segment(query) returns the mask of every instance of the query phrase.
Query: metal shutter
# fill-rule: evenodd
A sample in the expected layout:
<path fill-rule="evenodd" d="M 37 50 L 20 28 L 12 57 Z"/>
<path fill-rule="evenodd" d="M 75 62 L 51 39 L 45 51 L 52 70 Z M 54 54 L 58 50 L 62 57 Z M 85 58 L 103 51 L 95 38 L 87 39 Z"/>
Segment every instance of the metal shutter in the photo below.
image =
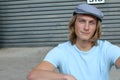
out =
<path fill-rule="evenodd" d="M 68 23 L 70 18 L 71 18 L 74 7 L 80 3 L 85 3 L 88 1 L 76 0 L 19 0 L 7 0 L 5 1 L 0 1 L 0 47 L 29 47 L 36 46 L 34 47 L 41 46 L 53 46 L 57 45 L 57 44 L 65 41 L 69 39 L 67 37 L 68 35 Z M 120 22 L 120 1 L 114 1 L 116 2 L 111 1 L 113 2 L 107 2 L 104 4 L 96 4 L 95 6 L 99 7 L 104 13 L 105 15 L 103 22 L 103 31 L 101 39 L 105 39 L 110 41 L 114 44 L 120 44 L 120 26 L 119 28 Z"/>

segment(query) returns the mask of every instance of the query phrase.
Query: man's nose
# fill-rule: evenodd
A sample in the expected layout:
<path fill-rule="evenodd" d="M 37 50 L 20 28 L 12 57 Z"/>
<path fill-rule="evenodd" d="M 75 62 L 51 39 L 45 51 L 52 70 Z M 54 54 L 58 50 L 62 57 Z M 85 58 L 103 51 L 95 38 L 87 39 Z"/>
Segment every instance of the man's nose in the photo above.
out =
<path fill-rule="evenodd" d="M 90 29 L 89 28 L 89 23 L 86 22 L 84 28 L 86 30 Z"/>

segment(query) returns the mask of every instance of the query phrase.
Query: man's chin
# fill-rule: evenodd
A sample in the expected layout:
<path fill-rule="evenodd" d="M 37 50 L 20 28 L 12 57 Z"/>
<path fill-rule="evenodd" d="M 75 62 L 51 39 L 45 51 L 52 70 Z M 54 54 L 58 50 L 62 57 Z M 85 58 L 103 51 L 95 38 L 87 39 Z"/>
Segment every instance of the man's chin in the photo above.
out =
<path fill-rule="evenodd" d="M 89 41 L 91 39 L 87 37 L 88 38 L 82 38 L 83 41 Z"/>
<path fill-rule="evenodd" d="M 82 41 L 86 41 L 87 42 L 91 40 L 87 39 L 82 39 Z"/>

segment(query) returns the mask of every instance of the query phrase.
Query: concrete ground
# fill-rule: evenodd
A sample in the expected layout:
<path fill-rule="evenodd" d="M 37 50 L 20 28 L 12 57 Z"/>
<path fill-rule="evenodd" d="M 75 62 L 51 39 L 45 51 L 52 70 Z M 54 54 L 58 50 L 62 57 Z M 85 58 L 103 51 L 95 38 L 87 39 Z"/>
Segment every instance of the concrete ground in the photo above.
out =
<path fill-rule="evenodd" d="M 34 67 L 41 62 L 41 61 L 49 50 L 53 48 L 51 47 L 36 47 L 31 48 L 1 48 L 0 51 L 0 80 L 27 80 L 26 77 L 28 74 L 32 69 Z M 113 67 L 111 72 L 110 75 L 110 79 L 113 80 L 120 80 L 120 70 L 115 70 L 115 68 Z"/>

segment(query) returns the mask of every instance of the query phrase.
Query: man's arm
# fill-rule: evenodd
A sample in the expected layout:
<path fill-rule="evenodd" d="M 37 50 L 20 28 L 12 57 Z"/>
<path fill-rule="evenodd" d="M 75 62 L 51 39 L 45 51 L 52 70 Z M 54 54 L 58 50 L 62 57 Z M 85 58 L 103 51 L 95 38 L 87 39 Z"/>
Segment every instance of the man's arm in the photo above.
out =
<path fill-rule="evenodd" d="M 120 67 L 120 56 L 115 63 L 115 64 L 119 69 Z"/>
<path fill-rule="evenodd" d="M 59 73 L 57 72 L 55 72 L 55 67 L 50 63 L 46 61 L 43 61 L 43 62 L 32 70 L 27 77 L 27 80 L 76 80 L 73 76 Z"/>

